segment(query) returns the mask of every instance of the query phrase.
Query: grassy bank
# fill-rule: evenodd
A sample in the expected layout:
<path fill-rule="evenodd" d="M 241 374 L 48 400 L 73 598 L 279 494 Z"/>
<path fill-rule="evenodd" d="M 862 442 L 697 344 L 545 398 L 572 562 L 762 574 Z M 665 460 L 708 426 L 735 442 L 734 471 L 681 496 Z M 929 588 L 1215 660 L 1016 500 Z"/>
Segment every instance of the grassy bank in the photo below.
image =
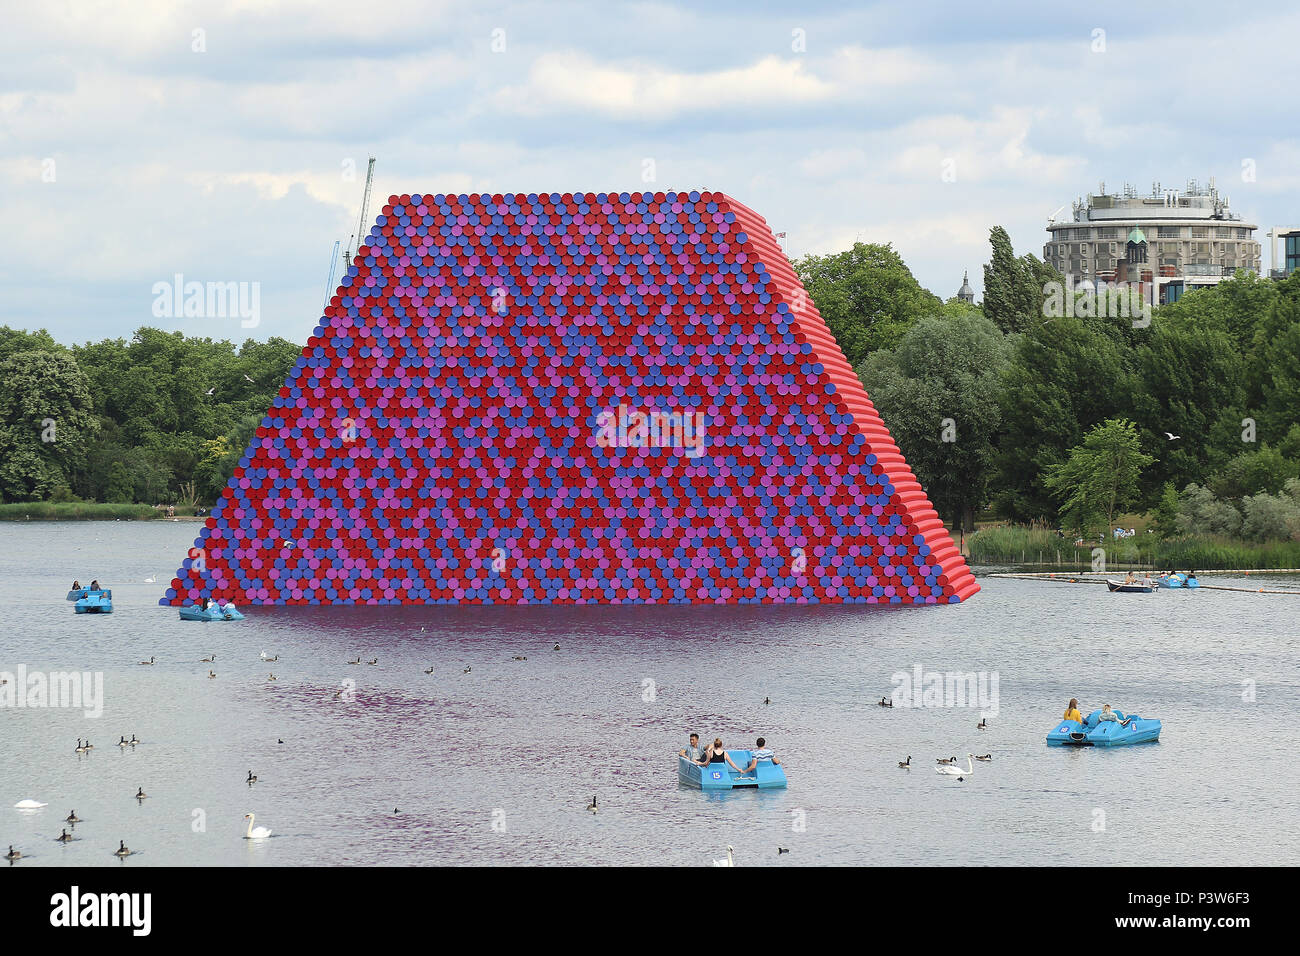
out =
<path fill-rule="evenodd" d="M 1218 570 L 1300 567 L 1300 541 L 1253 542 L 1212 536 L 1188 536 L 1164 540 L 1153 534 L 1140 533 L 1132 538 L 1108 539 L 1105 544 L 1090 542 L 1079 548 L 1074 547 L 1072 538 L 1060 538 L 1050 529 L 1012 525 L 1000 525 L 980 530 L 966 539 L 971 563 L 1031 565 L 1085 569 L 1092 567 L 1094 547 L 1104 547 L 1107 566 L 1125 567 Z"/>
<path fill-rule="evenodd" d="M 51 520 L 148 520 L 166 517 L 166 512 L 146 504 L 104 503 L 90 502 L 19 502 L 0 504 L 0 521 Z M 193 508 L 176 507 L 176 516 L 193 516 Z"/>

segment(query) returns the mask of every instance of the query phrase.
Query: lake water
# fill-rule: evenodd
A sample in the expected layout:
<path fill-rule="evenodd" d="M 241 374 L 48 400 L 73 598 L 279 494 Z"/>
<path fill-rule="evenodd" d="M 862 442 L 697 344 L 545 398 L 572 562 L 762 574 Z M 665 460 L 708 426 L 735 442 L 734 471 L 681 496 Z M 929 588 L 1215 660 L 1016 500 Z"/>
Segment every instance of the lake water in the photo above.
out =
<path fill-rule="evenodd" d="M 1300 857 L 1294 807 L 1297 775 L 1291 719 L 1300 712 L 1297 625 L 1300 597 L 1210 591 L 1111 596 L 1100 587 L 981 577 L 982 593 L 955 607 L 248 608 L 244 623 L 187 623 L 156 603 L 198 528 L 194 523 L 0 523 L 0 670 L 103 672 L 105 703 L 98 719 L 72 709 L 0 709 L 0 845 L 15 844 L 33 865 L 562 864 L 706 864 L 734 846 L 737 865 L 864 864 L 1294 864 Z M 740 747 L 762 734 L 784 760 L 788 790 L 705 795 L 678 785 L 675 754 L 690 729 Z M 1160 743 L 1119 749 L 1047 748 L 1043 739 L 1072 695 L 1088 710 L 1106 703 L 1165 721 Z M 998 712 L 978 731 L 978 707 L 879 708 L 894 672 L 996 672 Z M 76 616 L 64 597 L 71 580 L 94 577 L 115 591 L 112 616 Z M 962 782 L 935 774 L 935 757 L 993 753 Z M 241 839 L 249 811 L 275 834 L 264 842 Z M 1295 578 L 1203 579 L 1204 583 L 1300 586 Z M 70 808 L 82 818 L 71 845 L 54 842 Z M 141 854 L 121 862 L 110 855 L 121 839 Z M 32 813 L 11 808 L 25 797 L 50 804 Z M 79 736 L 96 744 L 87 756 L 73 753 Z M 142 741 L 123 752 L 114 743 L 123 735 Z"/>

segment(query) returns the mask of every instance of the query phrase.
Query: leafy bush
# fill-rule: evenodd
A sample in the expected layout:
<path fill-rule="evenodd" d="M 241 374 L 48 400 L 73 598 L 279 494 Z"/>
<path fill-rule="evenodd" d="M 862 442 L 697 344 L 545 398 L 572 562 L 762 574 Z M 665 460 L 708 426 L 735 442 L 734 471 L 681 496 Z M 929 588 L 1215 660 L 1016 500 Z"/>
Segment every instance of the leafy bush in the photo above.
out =
<path fill-rule="evenodd" d="M 1241 512 L 1229 502 L 1218 500 L 1209 488 L 1192 483 L 1185 488 L 1179 503 L 1179 511 L 1175 523 L 1179 533 L 1185 535 L 1211 535 L 1234 536 L 1240 531 L 1242 520 Z"/>

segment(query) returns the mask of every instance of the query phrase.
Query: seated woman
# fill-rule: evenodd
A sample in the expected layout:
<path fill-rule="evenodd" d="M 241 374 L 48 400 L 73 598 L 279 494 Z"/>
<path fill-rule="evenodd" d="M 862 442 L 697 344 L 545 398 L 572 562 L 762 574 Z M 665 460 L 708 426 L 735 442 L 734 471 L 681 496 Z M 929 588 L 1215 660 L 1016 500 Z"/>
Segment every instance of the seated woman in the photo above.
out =
<path fill-rule="evenodd" d="M 1114 721 L 1120 723 L 1121 726 L 1127 726 L 1133 718 L 1127 718 L 1121 721 L 1112 709 L 1110 704 L 1104 704 L 1101 712 L 1099 716 L 1099 722 L 1104 721 Z"/>
<path fill-rule="evenodd" d="M 92 580 L 90 587 L 90 590 L 94 590 L 96 591 L 100 590 L 99 582 L 97 580 Z"/>
<path fill-rule="evenodd" d="M 81 588 L 78 580 L 74 580 L 72 584 L 72 590 L 80 590 Z"/>
<path fill-rule="evenodd" d="M 1083 717 L 1078 707 L 1078 703 L 1077 699 L 1071 698 L 1065 711 L 1063 719 L 1068 721 L 1071 720 L 1083 724 Z"/>
<path fill-rule="evenodd" d="M 707 750 L 705 756 L 705 762 L 711 764 L 724 762 L 739 773 L 744 773 L 731 759 L 724 749 L 721 738 L 716 738 L 712 745 Z"/>

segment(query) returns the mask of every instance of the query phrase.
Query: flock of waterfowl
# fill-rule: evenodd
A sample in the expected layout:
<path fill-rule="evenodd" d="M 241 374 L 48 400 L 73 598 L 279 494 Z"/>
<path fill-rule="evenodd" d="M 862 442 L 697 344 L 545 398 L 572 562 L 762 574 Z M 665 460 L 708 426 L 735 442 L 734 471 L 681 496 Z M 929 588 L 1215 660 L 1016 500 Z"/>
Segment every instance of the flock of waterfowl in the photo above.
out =
<path fill-rule="evenodd" d="M 62 821 L 61 833 L 53 841 L 66 844 L 79 840 L 68 829 L 85 822 L 73 808 Z M 244 818 L 249 822 L 244 838 L 258 840 L 272 836 L 270 829 L 263 827 L 252 828 L 253 815 L 250 811 Z M 14 805 L 14 809 L 22 811 L 37 811 L 47 807 L 48 803 L 28 798 L 21 800 Z M 2 858 L 11 864 L 27 857 L 22 852 L 9 845 L 7 853 Z M 84 742 L 78 737 L 74 753 L 81 755 L 89 754 L 95 747 L 88 739 Z M 127 848 L 123 840 L 119 840 L 119 846 L 111 855 L 120 858 L 135 855 L 138 851 Z M 118 744 L 120 748 L 134 747 L 142 743 L 134 733 L 130 740 L 121 735 Z M 150 796 L 139 786 L 132 798 L 141 803 Z M 246 783 L 251 787 L 259 778 L 249 769 Z"/>
<path fill-rule="evenodd" d="M 271 837 L 272 833 L 268 827 L 254 826 L 254 814 L 250 812 L 243 816 L 247 823 L 244 839 L 261 840 Z M 79 840 L 67 830 L 84 821 L 73 811 L 61 822 L 66 824 L 54 841 L 65 844 Z M 49 804 L 31 799 L 23 799 L 13 806 L 16 810 L 35 811 L 45 808 Z M 88 755 L 95 748 L 88 738 L 84 741 L 79 736 L 74 752 L 79 755 Z M 11 864 L 25 858 L 23 852 L 10 845 L 2 858 Z M 122 749 L 133 748 L 142 743 L 134 733 L 129 740 L 122 734 L 117 745 Z M 119 841 L 119 848 L 111 854 L 120 859 L 139 852 L 126 847 L 124 841 Z M 353 659 L 344 662 L 350 665 L 379 665 L 378 656 L 365 661 L 359 654 Z M 270 655 L 263 649 L 258 656 L 261 663 L 275 663 L 280 659 L 278 654 Z M 141 803 L 150 796 L 139 786 L 132 798 Z M 259 779 L 250 768 L 244 782 L 251 788 Z M 198 660 L 200 664 L 214 664 L 218 658 L 214 652 Z M 154 666 L 158 663 L 155 655 L 139 662 L 140 666 Z M 594 795 L 588 809 L 593 813 L 597 811 L 596 799 Z M 514 655 L 511 660 L 522 661 L 529 659 L 524 655 Z M 208 669 L 207 678 L 214 679 L 218 676 L 214 670 Z M 434 675 L 434 666 L 422 670 L 425 675 Z M 268 673 L 267 681 L 277 681 L 278 677 L 273 673 Z M 467 665 L 463 670 L 464 674 L 470 674 L 473 668 Z M 552 650 L 559 651 L 561 646 L 557 641 Z M 341 697 L 344 691 L 334 693 L 335 698 Z M 281 745 L 284 738 L 276 738 Z"/>
<path fill-rule="evenodd" d="M 936 772 L 942 775 L 955 777 L 960 783 L 973 773 L 974 769 L 972 761 L 991 762 L 993 758 L 992 753 L 981 755 L 967 754 L 967 768 L 963 769 L 958 764 L 958 759 L 955 755 L 948 758 L 936 758 Z M 896 764 L 900 769 L 910 770 L 912 766 L 912 758 L 909 754 L 904 761 L 900 761 Z M 892 700 L 882 697 L 876 704 L 884 708 L 890 708 L 894 706 Z M 985 730 L 989 729 L 986 717 L 982 718 L 976 726 L 976 730 Z"/>

